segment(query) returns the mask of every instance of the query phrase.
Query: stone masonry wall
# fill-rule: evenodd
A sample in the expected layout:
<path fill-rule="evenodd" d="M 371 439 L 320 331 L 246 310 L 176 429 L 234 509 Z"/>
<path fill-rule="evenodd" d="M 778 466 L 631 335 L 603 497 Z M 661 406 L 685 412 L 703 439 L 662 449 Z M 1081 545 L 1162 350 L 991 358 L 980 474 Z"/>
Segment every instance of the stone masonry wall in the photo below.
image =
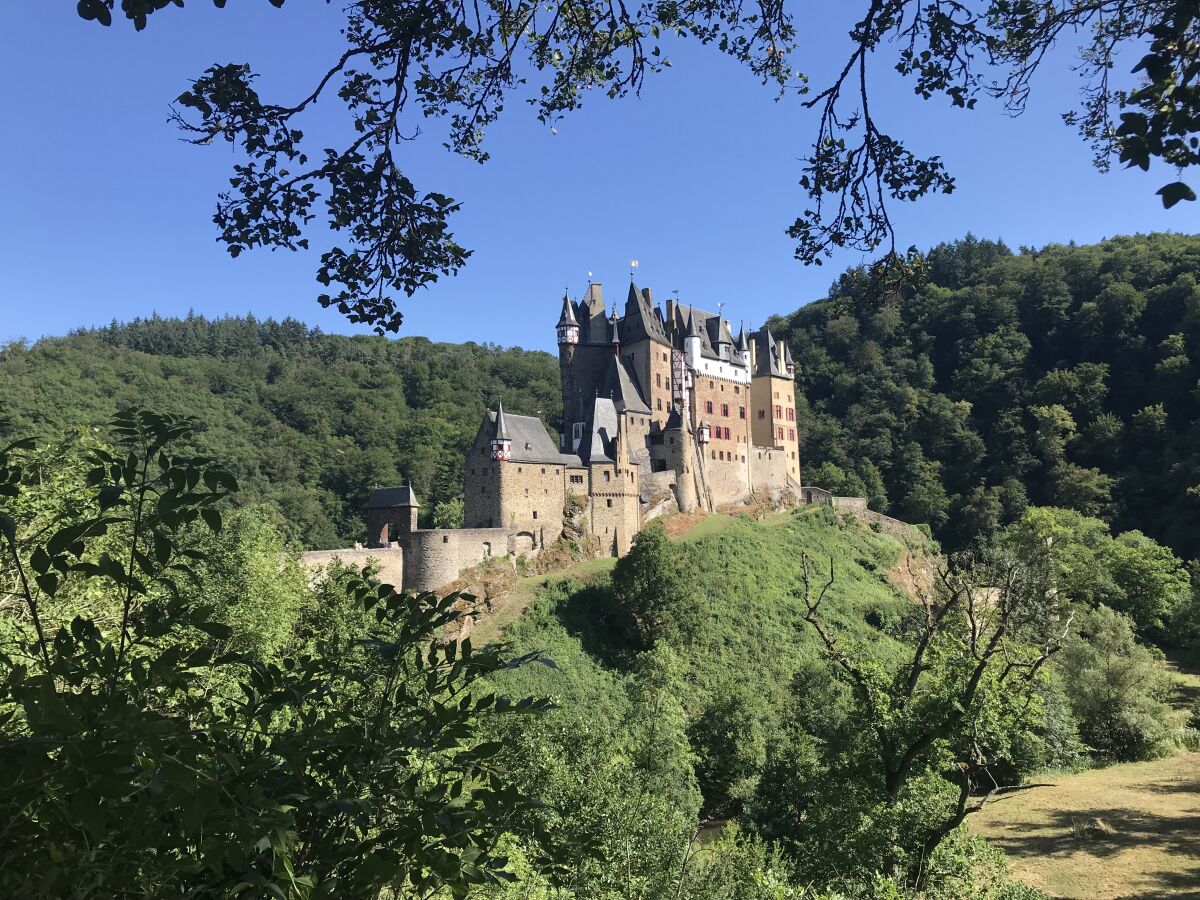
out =
<path fill-rule="evenodd" d="M 502 527 L 504 523 L 502 515 L 499 468 L 504 464 L 490 460 L 490 440 L 486 439 L 481 431 L 468 453 L 464 462 L 464 526 L 468 528 Z"/>
<path fill-rule="evenodd" d="M 504 519 L 496 524 L 510 531 L 528 535 L 531 546 L 527 548 L 518 547 L 518 553 L 556 541 L 562 531 L 562 519 L 564 503 L 564 466 L 546 463 L 506 462 L 500 464 L 499 488 L 501 496 L 501 512 Z"/>
<path fill-rule="evenodd" d="M 789 471 L 787 453 L 784 449 L 769 447 L 752 447 L 750 457 L 751 482 L 754 490 L 770 490 L 787 488 L 789 484 Z"/>
<path fill-rule="evenodd" d="M 590 467 L 591 481 L 591 531 L 600 541 L 603 552 L 625 554 L 631 545 L 633 537 L 640 528 L 640 489 L 637 466 L 621 467 L 614 464 L 595 464 Z"/>
<path fill-rule="evenodd" d="M 362 549 L 355 548 L 334 550 L 308 551 L 301 554 L 301 562 L 311 574 L 328 565 L 335 559 L 347 566 L 361 568 L 374 561 L 380 565 L 378 576 L 381 581 L 402 588 L 405 565 L 405 553 L 401 547 L 395 546 L 390 548 Z"/>
<path fill-rule="evenodd" d="M 434 591 L 456 579 L 462 570 L 475 565 L 492 556 L 504 556 L 509 552 L 511 540 L 509 530 L 502 528 L 466 528 L 462 529 L 437 529 L 414 532 L 408 539 L 408 564 L 405 570 L 404 588 L 416 591 Z"/>

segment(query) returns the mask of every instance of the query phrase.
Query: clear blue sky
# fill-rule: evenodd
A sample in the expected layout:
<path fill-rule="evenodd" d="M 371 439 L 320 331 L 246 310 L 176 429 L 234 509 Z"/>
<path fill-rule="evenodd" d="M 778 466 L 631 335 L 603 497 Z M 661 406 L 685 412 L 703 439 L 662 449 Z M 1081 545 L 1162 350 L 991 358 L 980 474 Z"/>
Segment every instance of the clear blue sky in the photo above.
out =
<path fill-rule="evenodd" d="M 340 11 L 316 0 L 292 0 L 279 12 L 262 0 L 243 0 L 220 12 L 203 0 L 157 15 L 147 32 L 83 23 L 66 0 L 31 4 L 6 17 L 0 64 L 0 210 L 0 340 L 64 333 L 72 328 L 154 314 L 293 316 L 331 331 L 353 331 L 340 316 L 315 304 L 317 254 L 253 252 L 232 260 L 216 242 L 210 212 L 234 159 L 227 145 L 201 148 L 183 144 L 166 120 L 169 102 L 211 62 L 248 61 L 262 74 L 262 93 L 276 100 L 295 99 L 338 53 Z M 550 349 L 562 288 L 579 293 L 590 271 L 622 300 L 628 285 L 628 259 L 640 260 L 639 283 L 704 307 L 726 302 L 726 315 L 751 325 L 824 295 L 835 274 L 864 259 L 848 252 L 817 269 L 797 264 L 784 230 L 806 203 L 797 181 L 814 120 L 794 99 L 778 103 L 747 73 L 717 52 L 689 46 L 672 53 L 675 68 L 649 81 L 642 96 L 613 104 L 599 95 L 551 134 L 523 103 L 510 103 L 505 120 L 490 133 L 491 161 L 482 166 L 448 155 L 434 134 L 402 149 L 417 186 L 447 193 L 465 204 L 453 223 L 456 236 L 476 252 L 462 274 L 406 301 L 405 334 Z M 972 232 L 1020 247 L 1154 230 L 1198 231 L 1200 213 L 1195 203 L 1164 212 L 1155 192 L 1169 171 L 1095 173 L 1089 150 L 1058 118 L 1074 99 L 1075 83 L 1062 64 L 1046 70 L 1024 117 L 1013 121 L 991 104 L 969 113 L 917 99 L 880 59 L 873 105 L 885 128 L 909 138 L 917 152 L 940 152 L 959 181 L 955 194 L 896 209 L 899 245 L 925 247 Z M 821 81 L 847 49 L 840 20 L 806 21 L 799 67 Z M 337 129 L 341 110 L 328 101 L 304 130 Z M 843 10 L 849 5 L 829 0 L 801 8 Z"/>

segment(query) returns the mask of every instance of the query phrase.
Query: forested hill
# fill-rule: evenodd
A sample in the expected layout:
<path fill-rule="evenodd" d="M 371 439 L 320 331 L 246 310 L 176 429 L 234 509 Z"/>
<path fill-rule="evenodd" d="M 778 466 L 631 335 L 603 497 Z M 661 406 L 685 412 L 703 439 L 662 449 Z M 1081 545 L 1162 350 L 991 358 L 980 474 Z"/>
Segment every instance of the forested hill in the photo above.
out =
<path fill-rule="evenodd" d="M 921 286 L 883 292 L 868 272 L 853 269 L 836 281 L 829 296 L 771 324 L 790 342 L 798 363 L 805 480 L 844 493 L 868 495 L 874 507 L 912 522 L 928 522 L 946 545 L 956 548 L 1016 518 L 1028 504 L 1064 506 L 1109 519 L 1117 531 L 1139 529 L 1191 559 L 1200 552 L 1200 236 L 1154 235 L 1118 238 L 1093 246 L 1054 246 L 1015 254 L 1002 244 L 970 238 L 926 253 Z M 428 516 L 434 504 L 460 492 L 462 456 L 488 404 L 501 397 L 509 408 L 557 424 L 561 405 L 556 361 L 549 354 L 488 346 L 324 334 L 298 322 L 192 318 L 148 319 L 0 349 L 0 414 L 13 420 L 0 434 L 56 435 L 66 428 L 99 424 L 121 405 L 139 404 L 198 417 L 206 446 L 234 468 L 244 485 L 243 500 L 267 499 L 279 507 L 293 538 L 311 547 L 339 546 L 361 537 L 360 506 L 372 484 L 411 480 Z"/>
<path fill-rule="evenodd" d="M 545 353 L 471 344 L 436 344 L 422 338 L 327 335 L 293 320 L 278 322 L 237 317 L 212 321 L 192 315 L 185 319 L 155 318 L 0 348 L 0 420 L 0 444 L 8 435 L 56 436 L 75 427 L 102 425 L 120 406 L 135 405 L 194 416 L 201 422 L 203 447 L 231 467 L 242 483 L 241 501 L 267 500 L 278 507 L 291 538 L 309 547 L 336 547 L 361 538 L 361 505 L 372 485 L 411 480 L 427 515 L 435 503 L 460 494 L 463 452 L 475 434 L 487 404 L 501 398 L 510 410 L 558 421 L 561 403 L 556 359 Z"/>
<path fill-rule="evenodd" d="M 836 282 L 828 297 L 775 322 L 796 356 L 805 431 L 805 479 L 843 493 L 868 493 L 875 507 L 912 522 L 928 522 L 945 544 L 955 548 L 1016 518 L 1028 504 L 1061 506 L 1109 519 L 1117 530 L 1139 529 L 1189 559 L 1200 554 L 1200 236 L 1156 235 L 1115 238 L 1093 246 L 1055 246 L 1015 254 L 1002 244 L 970 238 L 926 253 L 920 286 L 884 291 L 866 270 L 849 271 Z"/>

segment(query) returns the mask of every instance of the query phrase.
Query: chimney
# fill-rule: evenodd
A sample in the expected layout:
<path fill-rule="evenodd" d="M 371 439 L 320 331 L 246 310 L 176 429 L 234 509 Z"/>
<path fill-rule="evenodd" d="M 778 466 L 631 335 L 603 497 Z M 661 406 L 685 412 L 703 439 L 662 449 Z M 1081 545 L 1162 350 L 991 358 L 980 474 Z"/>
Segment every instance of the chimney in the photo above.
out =
<path fill-rule="evenodd" d="M 675 319 L 675 301 L 673 297 L 668 297 L 666 303 L 666 321 L 668 329 L 672 329 L 674 327 Z"/>
<path fill-rule="evenodd" d="M 642 293 L 645 299 L 646 303 L 648 307 L 653 308 L 653 301 L 652 290 L 648 287 L 642 289 Z"/>

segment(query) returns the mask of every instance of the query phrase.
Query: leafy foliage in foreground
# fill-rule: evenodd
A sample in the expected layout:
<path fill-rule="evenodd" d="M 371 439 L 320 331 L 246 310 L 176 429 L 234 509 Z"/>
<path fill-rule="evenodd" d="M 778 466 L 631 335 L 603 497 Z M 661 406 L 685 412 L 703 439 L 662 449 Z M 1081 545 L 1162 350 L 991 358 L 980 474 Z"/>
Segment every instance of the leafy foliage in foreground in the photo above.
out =
<path fill-rule="evenodd" d="M 363 629 L 318 637 L 305 652 L 276 659 L 226 650 L 234 630 L 214 618 L 198 576 L 211 559 L 195 529 L 222 530 L 219 505 L 237 486 L 230 475 L 212 462 L 176 451 L 191 435 L 188 424 L 166 416 L 132 413 L 114 419 L 112 448 L 91 451 L 91 500 L 48 524 L 20 500 L 39 491 L 39 478 L 25 464 L 30 441 L 0 450 L 0 575 L 6 596 L 5 644 L 0 650 L 0 764 L 7 775 L 0 793 L 0 893 L 28 898 L 253 895 L 286 898 L 376 898 L 385 890 L 399 896 L 465 895 L 469 887 L 509 877 L 497 843 L 506 835 L 520 835 L 535 853 L 542 847 L 532 805 L 493 764 L 501 746 L 482 738 L 480 722 L 503 712 L 544 710 L 541 700 L 510 701 L 477 688 L 480 679 L 535 657 L 508 658 L 500 646 L 477 651 L 468 642 L 440 645 L 431 636 L 454 617 L 457 597 L 399 595 L 392 587 L 348 576 L 331 588 L 364 614 Z M 54 628 L 79 581 L 99 585 L 111 613 L 100 621 L 80 616 Z"/>
<path fill-rule="evenodd" d="M 911 522 L 927 522 L 944 545 L 953 549 L 989 537 L 1031 505 L 1067 508 L 1110 522 L 1116 531 L 1138 530 L 1190 560 L 1200 552 L 1200 360 L 1200 237 L 1160 234 L 1117 238 L 1092 246 L 1053 246 L 1014 254 L 1001 243 L 971 239 L 936 247 L 918 261 L 923 280 L 896 288 L 865 269 L 849 271 L 832 286 L 829 298 L 807 305 L 778 323 L 797 359 L 807 481 L 838 491 L 868 495 L 874 507 Z"/>
<path fill-rule="evenodd" d="M 152 318 L 40 341 L 29 348 L 17 342 L 0 349 L 0 407 L 11 422 L 0 426 L 0 437 L 30 436 L 58 440 L 66 429 L 90 427 L 107 419 L 123 405 L 141 403 L 198 420 L 197 442 L 209 455 L 217 455 L 241 483 L 240 503 L 266 502 L 280 514 L 286 537 L 308 548 L 344 547 L 362 538 L 361 507 L 373 484 L 412 483 L 427 515 L 462 492 L 462 461 L 487 406 L 500 398 L 513 411 L 557 420 L 561 403 L 556 362 L 548 354 L 472 344 L 436 344 L 416 337 L 393 342 L 379 337 L 328 335 L 293 320 L 260 322 L 250 317 L 210 320 L 193 315 L 183 320 Z"/>

